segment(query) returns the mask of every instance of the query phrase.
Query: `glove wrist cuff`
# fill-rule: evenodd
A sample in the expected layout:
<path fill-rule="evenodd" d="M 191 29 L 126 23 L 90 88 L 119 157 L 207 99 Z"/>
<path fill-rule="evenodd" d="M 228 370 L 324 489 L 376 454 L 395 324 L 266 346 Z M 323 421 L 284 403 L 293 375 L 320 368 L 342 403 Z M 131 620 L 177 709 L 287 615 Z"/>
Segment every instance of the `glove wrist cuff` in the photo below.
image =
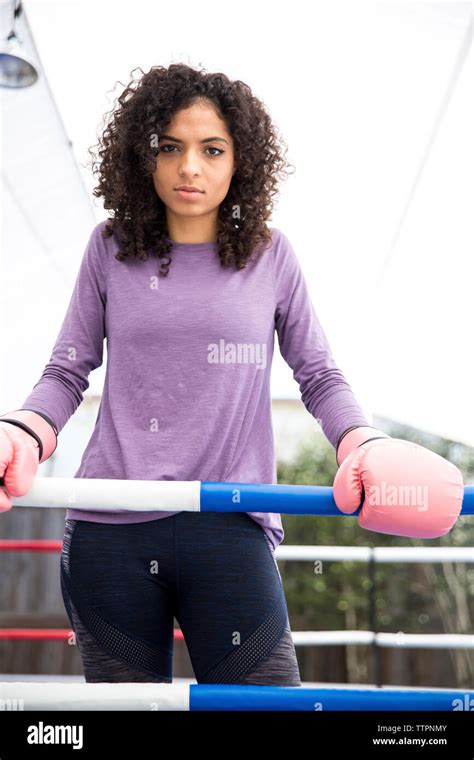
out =
<path fill-rule="evenodd" d="M 39 450 L 39 464 L 50 457 L 57 447 L 57 431 L 51 420 L 51 423 L 41 414 L 30 410 L 23 409 L 11 412 L 0 416 L 0 421 L 13 424 L 27 432 L 37 441 Z"/>
<path fill-rule="evenodd" d="M 362 426 L 347 430 L 339 440 L 336 452 L 336 461 L 339 467 L 346 457 L 357 447 L 371 440 L 382 438 L 391 438 L 386 433 L 372 426 Z"/>

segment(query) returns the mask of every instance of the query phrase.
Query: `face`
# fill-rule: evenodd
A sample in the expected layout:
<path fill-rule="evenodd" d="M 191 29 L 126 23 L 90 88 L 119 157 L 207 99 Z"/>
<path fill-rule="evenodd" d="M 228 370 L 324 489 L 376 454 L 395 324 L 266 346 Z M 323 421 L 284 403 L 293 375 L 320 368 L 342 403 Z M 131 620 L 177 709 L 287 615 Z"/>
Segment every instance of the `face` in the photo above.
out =
<path fill-rule="evenodd" d="M 211 104 L 199 102 L 174 114 L 172 120 L 159 137 L 157 158 L 153 181 L 156 192 L 165 205 L 169 237 L 179 242 L 205 242 L 217 239 L 217 220 L 219 205 L 226 196 L 235 170 L 234 161 L 233 141 L 224 122 Z M 176 188 L 183 185 L 197 188 L 202 192 L 189 194 L 177 192 Z"/>

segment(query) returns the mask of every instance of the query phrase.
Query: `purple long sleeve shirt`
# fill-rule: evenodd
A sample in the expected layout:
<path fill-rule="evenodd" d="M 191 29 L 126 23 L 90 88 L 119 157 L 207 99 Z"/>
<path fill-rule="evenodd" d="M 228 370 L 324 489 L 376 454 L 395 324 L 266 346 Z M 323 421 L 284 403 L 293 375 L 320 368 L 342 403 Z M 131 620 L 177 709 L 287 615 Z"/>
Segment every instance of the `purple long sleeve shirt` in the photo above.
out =
<path fill-rule="evenodd" d="M 172 261 L 167 278 L 158 277 L 159 259 L 150 255 L 146 261 L 134 259 L 120 262 L 113 257 L 119 248 L 115 236 L 105 239 L 100 234 L 107 221 L 102 221 L 94 227 L 83 256 L 71 300 L 47 366 L 21 408 L 48 414 L 60 432 L 82 401 L 89 373 L 103 363 L 103 340 L 107 338 L 107 363 L 105 381 L 96 423 L 74 478 L 86 478 L 277 483 L 271 410 L 270 377 L 276 329 L 281 353 L 293 371 L 306 409 L 319 421 L 327 438 L 335 448 L 342 433 L 352 426 L 369 424 L 346 380 L 333 359 L 328 341 L 313 307 L 299 262 L 287 237 L 278 228 L 271 228 L 272 244 L 256 262 L 241 270 L 221 267 L 216 243 L 173 243 Z M 134 523 L 165 518 L 177 511 L 135 512 L 98 512 L 68 508 L 66 518 L 106 523 Z M 285 538 L 280 513 L 247 513 L 261 525 L 274 548 Z"/>

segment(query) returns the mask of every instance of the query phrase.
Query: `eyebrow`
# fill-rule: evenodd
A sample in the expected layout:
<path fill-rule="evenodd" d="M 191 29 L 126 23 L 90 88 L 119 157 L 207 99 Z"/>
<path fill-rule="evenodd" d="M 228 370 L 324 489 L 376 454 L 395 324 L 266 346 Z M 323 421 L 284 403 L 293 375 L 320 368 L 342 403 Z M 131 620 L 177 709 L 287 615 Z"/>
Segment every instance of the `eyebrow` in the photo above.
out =
<path fill-rule="evenodd" d="M 209 137 L 202 140 L 201 139 L 201 143 L 206 143 L 210 142 L 219 141 L 227 143 L 228 141 L 223 138 L 216 136 L 213 137 Z M 177 138 L 170 135 L 161 135 L 159 141 L 166 139 L 178 143 L 183 143 L 183 141 Z"/>

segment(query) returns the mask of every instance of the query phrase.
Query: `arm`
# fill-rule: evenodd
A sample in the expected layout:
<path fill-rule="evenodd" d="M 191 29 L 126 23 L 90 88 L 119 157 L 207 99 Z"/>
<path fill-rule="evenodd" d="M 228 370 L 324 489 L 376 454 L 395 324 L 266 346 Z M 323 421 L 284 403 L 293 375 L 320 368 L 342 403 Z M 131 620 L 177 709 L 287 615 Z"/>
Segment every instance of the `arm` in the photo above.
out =
<path fill-rule="evenodd" d="M 21 496 L 29 490 L 40 463 L 50 457 L 56 448 L 58 434 L 83 399 L 83 394 L 89 384 L 87 379 L 90 372 L 102 363 L 105 331 L 106 279 L 106 250 L 100 232 L 103 222 L 93 229 L 82 259 L 70 302 L 50 359 L 38 381 L 20 409 L 0 416 L 0 486 L 4 486 L 7 490 L 0 489 L 0 512 L 11 508 L 10 495 Z"/>
<path fill-rule="evenodd" d="M 289 241 L 281 231 L 276 229 L 274 247 L 274 274 L 276 307 L 275 322 L 281 353 L 286 362 L 293 370 L 293 375 L 300 387 L 302 401 L 307 409 L 321 424 L 324 434 L 335 448 L 342 437 L 349 428 L 356 426 L 368 426 L 368 422 L 349 385 L 334 359 L 328 341 L 312 304 L 306 281 L 295 253 Z"/>
<path fill-rule="evenodd" d="M 31 410 L 48 418 L 59 433 L 82 401 L 84 392 L 89 387 L 88 376 L 91 371 L 100 366 L 103 360 L 103 343 L 105 336 L 106 281 L 107 275 L 107 250 L 99 232 L 104 223 L 99 223 L 92 232 L 82 259 L 69 305 L 49 361 L 46 365 L 40 378 L 29 395 L 23 403 L 21 409 Z"/>

